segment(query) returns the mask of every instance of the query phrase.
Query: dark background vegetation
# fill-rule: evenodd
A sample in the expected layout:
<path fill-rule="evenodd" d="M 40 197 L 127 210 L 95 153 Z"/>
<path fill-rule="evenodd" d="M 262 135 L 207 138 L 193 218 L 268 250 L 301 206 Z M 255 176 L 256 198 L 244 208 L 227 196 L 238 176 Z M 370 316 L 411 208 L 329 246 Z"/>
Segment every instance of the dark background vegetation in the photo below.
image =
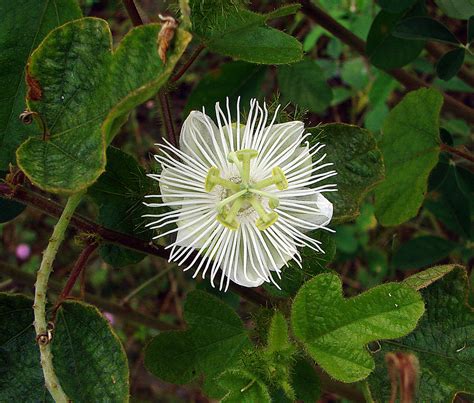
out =
<path fill-rule="evenodd" d="M 285 71 L 276 67 L 239 64 L 227 65 L 231 60 L 204 50 L 182 78 L 168 87 L 171 111 L 175 127 L 178 131 L 187 111 L 200 105 L 205 98 L 209 105 L 228 91 L 229 95 L 242 94 L 285 104 L 287 113 L 305 120 L 309 127 L 322 122 L 344 122 L 366 127 L 377 135 L 389 110 L 400 101 L 406 90 L 397 81 L 371 65 L 354 50 L 316 24 L 301 11 L 297 15 L 272 21 L 272 25 L 293 35 L 302 42 L 308 59 L 315 60 L 319 79 L 305 88 L 285 88 Z M 336 257 L 330 266 L 341 275 L 348 295 L 354 295 L 368 288 L 389 280 L 402 279 L 417 270 L 438 263 L 462 263 L 471 271 L 474 254 L 470 220 L 472 204 L 472 167 L 457 157 L 443 153 L 437 168 L 431 173 L 428 197 L 417 217 L 398 227 L 384 228 L 377 224 L 371 195 L 363 202 L 360 215 L 354 222 L 335 227 Z M 197 387 L 172 385 L 159 381 L 144 369 L 142 354 L 144 345 L 157 331 L 134 321 L 134 311 L 168 323 L 183 325 L 182 305 L 188 291 L 196 288 L 209 289 L 207 281 L 193 280 L 189 274 L 159 258 L 147 257 L 138 263 L 117 267 L 104 263 L 98 253 L 94 252 L 80 282 L 82 290 L 97 297 L 96 304 L 109 318 L 124 344 L 130 361 L 131 393 L 134 401 L 165 401 L 170 402 L 207 401 Z M 33 275 L 38 268 L 55 220 L 32 208 L 27 208 L 17 219 L 0 226 L 1 247 L 0 260 L 22 272 Z M 164 128 L 158 97 L 137 108 L 114 141 L 114 145 L 134 156 L 147 171 L 154 170 L 151 156 Z M 318 1 L 320 6 L 359 37 L 366 38 L 372 22 L 379 9 L 372 0 Z M 425 50 L 407 69 L 464 104 L 473 106 L 473 89 L 457 76 L 447 82 L 436 77 L 434 66 L 439 57 Z M 120 0 L 81 0 L 84 16 L 94 16 L 106 19 L 111 25 L 116 43 L 133 26 Z M 53 281 L 63 283 L 83 246 L 82 240 L 75 238 L 72 229 L 56 260 Z M 446 129 L 445 138 L 450 145 L 472 147 L 471 129 L 466 121 L 447 114 L 442 117 L 441 125 Z M 159 13 L 174 15 L 176 7 L 171 1 L 139 0 L 139 10 L 145 21 L 157 21 Z M 14 273 L 0 277 L 0 291 L 33 293 L 33 279 Z M 427 1 L 428 15 L 443 22 L 460 38 L 466 37 L 466 21 L 447 18 L 433 2 Z M 223 298 L 237 310 L 242 303 L 247 305 L 242 311 L 252 313 L 256 308 L 229 291 Z M 269 11 L 282 2 L 251 1 L 251 9 L 262 12 Z M 295 108 L 291 103 L 295 91 L 307 91 L 307 105 Z M 93 203 L 83 203 L 78 212 L 87 217 L 97 217 Z M 200 44 L 193 42 L 182 60 L 186 61 Z M 449 171 L 450 159 L 456 159 L 458 168 L 456 172 Z M 321 401 L 332 401 L 335 397 L 327 392 Z M 473 57 L 468 55 L 464 66 L 472 66 Z M 446 180 L 447 175 L 456 175 L 452 182 Z"/>

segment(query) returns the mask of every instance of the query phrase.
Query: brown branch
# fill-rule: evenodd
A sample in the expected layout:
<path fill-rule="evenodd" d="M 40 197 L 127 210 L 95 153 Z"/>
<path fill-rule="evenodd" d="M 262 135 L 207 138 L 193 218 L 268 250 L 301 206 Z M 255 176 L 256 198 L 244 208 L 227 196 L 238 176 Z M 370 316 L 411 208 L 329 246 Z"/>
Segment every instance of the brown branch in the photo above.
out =
<path fill-rule="evenodd" d="M 58 299 L 53 309 L 53 318 L 57 310 L 63 301 L 67 299 L 71 292 L 79 276 L 83 271 L 91 255 L 98 247 L 98 242 L 92 242 L 87 245 L 83 250 L 79 256 L 62 291 L 58 297 Z"/>
<path fill-rule="evenodd" d="M 134 0 L 123 0 L 123 3 L 130 18 L 134 26 L 136 26 L 143 25 L 143 22 L 134 2 Z"/>
<path fill-rule="evenodd" d="M 450 146 L 443 143 L 442 145 L 441 143 L 441 148 L 442 150 L 461 157 L 469 161 L 474 163 L 474 156 L 471 154 Z"/>
<path fill-rule="evenodd" d="M 367 57 L 366 52 L 366 43 L 347 29 L 341 25 L 323 10 L 311 3 L 311 0 L 301 0 L 302 7 L 302 11 L 315 22 L 320 25 L 339 39 L 351 47 L 364 57 Z M 444 100 L 443 109 L 450 112 L 454 115 L 474 124 L 474 110 L 447 94 L 442 93 Z M 409 90 L 413 90 L 430 86 L 429 84 L 417 77 L 401 69 L 394 69 L 386 71 Z"/>
<path fill-rule="evenodd" d="M 74 214 L 70 221 L 70 225 L 75 228 L 86 234 L 98 237 L 106 242 L 114 244 L 136 251 L 166 259 L 169 259 L 170 252 L 162 246 L 147 242 L 141 239 L 109 229 L 97 224 L 92 221 L 77 214 Z M 6 184 L 0 184 L 0 197 L 15 200 L 39 210 L 54 218 L 58 218 L 64 208 L 61 205 L 45 197 L 40 194 L 20 185 L 11 188 Z M 249 301 L 258 305 L 269 306 L 277 304 L 278 300 L 264 295 L 257 291 L 236 285 L 232 285 L 232 290 L 240 295 Z"/>
<path fill-rule="evenodd" d="M 85 293 L 85 301 L 95 305 L 102 310 L 110 313 L 122 318 L 126 321 L 151 328 L 163 331 L 177 329 L 177 326 L 163 322 L 147 315 L 141 313 L 118 305 L 89 293 Z M 27 273 L 0 261 L 0 272 L 6 275 L 16 281 L 22 284 L 33 287 L 36 280 L 35 275 Z M 48 283 L 48 289 L 56 293 L 60 293 L 63 289 L 62 283 L 51 278 Z"/>
<path fill-rule="evenodd" d="M 457 74 L 459 78 L 469 85 L 474 88 L 474 75 L 471 69 L 464 64 L 463 64 Z M 438 60 L 446 53 L 446 49 L 442 46 L 429 41 L 426 46 L 426 50 L 436 59 Z"/>
<path fill-rule="evenodd" d="M 190 67 L 200 54 L 205 48 L 206 47 L 202 44 L 198 46 L 189 59 L 180 69 L 171 79 L 171 82 L 175 82 L 179 80 L 188 69 Z"/>
<path fill-rule="evenodd" d="M 165 133 L 167 140 L 173 145 L 177 148 L 178 141 L 174 126 L 171 110 L 168 97 L 165 91 L 161 90 L 158 95 L 161 109 L 161 114 L 164 125 Z"/>

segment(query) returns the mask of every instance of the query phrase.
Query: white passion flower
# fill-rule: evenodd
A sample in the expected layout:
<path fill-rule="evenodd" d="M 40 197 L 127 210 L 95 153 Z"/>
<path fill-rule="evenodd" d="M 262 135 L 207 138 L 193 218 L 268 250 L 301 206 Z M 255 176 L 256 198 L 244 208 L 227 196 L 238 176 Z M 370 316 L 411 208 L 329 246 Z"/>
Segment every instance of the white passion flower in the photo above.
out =
<path fill-rule="evenodd" d="M 240 123 L 239 99 L 237 103 L 237 123 L 232 124 L 228 99 L 226 113 L 216 104 L 217 125 L 204 112 L 192 111 L 184 123 L 181 131 L 178 149 L 165 140 L 155 158 L 161 165 L 162 173 L 148 175 L 159 181 L 161 194 L 145 196 L 149 198 L 162 198 L 161 202 L 144 204 L 150 207 L 170 207 L 173 211 L 146 215 L 155 219 L 146 225 L 154 230 L 175 224 L 174 228 L 157 235 L 155 239 L 176 233 L 176 240 L 166 248 L 171 248 L 170 260 L 186 266 L 185 270 L 194 270 L 194 278 L 201 272 L 203 279 L 209 272 L 212 286 L 218 270 L 222 270 L 219 289 L 228 288 L 230 280 L 245 287 L 256 287 L 265 282 L 276 284 L 274 274 L 281 278 L 281 269 L 293 258 L 301 268 L 301 257 L 297 248 L 306 246 L 322 253 L 320 242 L 305 234 L 320 227 L 325 230 L 333 215 L 333 206 L 321 193 L 336 191 L 336 185 L 314 186 L 337 173 L 327 169 L 332 163 L 322 163 L 327 154 L 320 155 L 324 145 L 319 143 L 310 147 L 302 122 L 297 121 L 275 124 L 278 108 L 269 124 L 266 104 L 262 108 L 256 100 L 252 99 L 246 125 Z"/>

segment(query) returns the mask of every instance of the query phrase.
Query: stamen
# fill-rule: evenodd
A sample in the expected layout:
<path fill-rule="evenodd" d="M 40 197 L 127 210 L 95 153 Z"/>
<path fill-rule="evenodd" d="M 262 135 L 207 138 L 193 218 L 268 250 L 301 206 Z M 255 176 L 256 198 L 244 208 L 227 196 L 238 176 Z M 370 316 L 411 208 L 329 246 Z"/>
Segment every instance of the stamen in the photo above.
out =
<path fill-rule="evenodd" d="M 228 180 L 221 178 L 219 169 L 216 167 L 211 167 L 209 170 L 205 180 L 205 188 L 206 192 L 211 192 L 215 185 L 220 185 L 225 188 L 234 191 L 238 191 L 240 188 L 239 184 L 237 184 Z"/>
<path fill-rule="evenodd" d="M 242 179 L 242 183 L 245 185 L 249 184 L 250 176 L 250 160 L 258 156 L 258 152 L 256 150 L 248 149 L 243 149 L 245 150 L 240 150 L 236 152 L 235 151 L 235 155 L 240 162 L 242 162 L 242 173 L 241 171 Z"/>
<path fill-rule="evenodd" d="M 259 230 L 263 231 L 269 227 L 276 222 L 278 218 L 278 214 L 274 211 L 267 213 L 264 208 L 262 204 L 258 199 L 254 198 L 250 198 L 249 201 L 254 209 L 256 211 L 260 218 L 256 220 L 256 225 Z"/>
<path fill-rule="evenodd" d="M 226 212 L 223 212 L 217 215 L 217 220 L 223 225 L 228 228 L 232 230 L 237 230 L 240 224 L 236 219 L 238 213 L 242 207 L 244 200 L 237 198 L 230 209 Z"/>
<path fill-rule="evenodd" d="M 272 169 L 272 177 L 268 178 L 256 183 L 253 187 L 256 189 L 261 189 L 265 188 L 274 184 L 280 190 L 284 190 L 288 188 L 288 182 L 282 169 L 278 166 Z"/>

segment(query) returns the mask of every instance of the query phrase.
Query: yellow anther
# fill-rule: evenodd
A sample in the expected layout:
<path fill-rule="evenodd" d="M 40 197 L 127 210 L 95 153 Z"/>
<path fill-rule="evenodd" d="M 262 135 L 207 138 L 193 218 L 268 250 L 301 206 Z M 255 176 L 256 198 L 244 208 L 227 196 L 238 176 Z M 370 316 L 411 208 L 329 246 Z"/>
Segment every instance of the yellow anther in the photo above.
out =
<path fill-rule="evenodd" d="M 205 190 L 210 193 L 216 185 L 220 185 L 225 188 L 234 191 L 240 191 L 240 185 L 220 177 L 220 170 L 216 167 L 211 167 L 209 170 L 205 180 Z"/>
<path fill-rule="evenodd" d="M 249 192 L 252 193 L 257 194 L 269 199 L 269 207 L 273 209 L 278 207 L 279 205 L 279 199 L 272 194 L 268 192 L 262 191 L 257 189 L 249 188 Z"/>
<path fill-rule="evenodd" d="M 256 197 L 249 199 L 252 206 L 259 216 L 259 219 L 256 220 L 256 225 L 259 230 L 262 231 L 266 229 L 276 222 L 278 218 L 278 214 L 274 211 L 266 212 L 262 204 Z"/>
<path fill-rule="evenodd" d="M 288 182 L 284 173 L 282 169 L 278 166 L 272 169 L 272 176 L 259 182 L 254 185 L 254 188 L 258 189 L 262 189 L 274 184 L 279 190 L 284 190 L 288 188 Z"/>

